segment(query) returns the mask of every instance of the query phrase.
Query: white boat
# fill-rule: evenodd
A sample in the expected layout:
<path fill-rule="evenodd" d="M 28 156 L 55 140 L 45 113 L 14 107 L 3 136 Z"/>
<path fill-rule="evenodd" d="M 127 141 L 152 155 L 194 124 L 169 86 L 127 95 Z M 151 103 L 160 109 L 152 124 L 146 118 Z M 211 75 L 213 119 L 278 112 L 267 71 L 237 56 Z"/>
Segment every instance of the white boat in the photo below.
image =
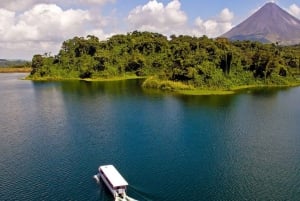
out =
<path fill-rule="evenodd" d="M 103 181 L 112 194 L 114 196 L 115 200 L 130 200 L 132 201 L 136 199 L 131 198 L 126 195 L 126 191 L 128 184 L 127 182 L 121 175 L 113 165 L 103 165 L 98 168 L 99 173 L 93 177 L 99 182 L 100 178 Z"/>

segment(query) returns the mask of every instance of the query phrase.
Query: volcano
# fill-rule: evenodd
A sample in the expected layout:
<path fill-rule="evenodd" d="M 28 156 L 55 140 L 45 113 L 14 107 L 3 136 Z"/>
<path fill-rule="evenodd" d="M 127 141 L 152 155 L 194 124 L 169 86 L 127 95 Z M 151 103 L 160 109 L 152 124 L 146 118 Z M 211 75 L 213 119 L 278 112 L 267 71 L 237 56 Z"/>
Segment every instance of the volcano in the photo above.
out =
<path fill-rule="evenodd" d="M 295 17 L 291 15 L 287 12 L 274 3 L 269 2 L 256 12 L 244 21 L 232 29 L 228 32 L 222 35 L 221 37 L 225 37 L 231 40 L 244 40 L 259 41 L 265 43 L 278 43 L 282 45 L 289 45 L 296 44 L 300 43 L 300 20 Z"/>

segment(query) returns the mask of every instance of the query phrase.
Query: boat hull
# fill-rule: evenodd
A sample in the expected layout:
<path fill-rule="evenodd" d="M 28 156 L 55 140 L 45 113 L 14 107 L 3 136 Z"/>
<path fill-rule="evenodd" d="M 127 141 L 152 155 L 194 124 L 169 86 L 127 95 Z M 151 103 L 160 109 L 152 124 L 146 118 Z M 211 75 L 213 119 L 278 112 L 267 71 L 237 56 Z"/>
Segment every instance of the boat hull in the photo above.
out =
<path fill-rule="evenodd" d="M 126 189 L 128 185 L 127 181 L 123 178 L 113 165 L 103 165 L 98 168 L 98 172 L 99 171 L 97 175 L 94 176 L 98 178 L 94 178 L 98 181 L 102 180 L 103 182 L 106 186 L 113 196 L 115 198 L 120 198 L 124 199 L 127 197 L 126 194 Z"/>
<path fill-rule="evenodd" d="M 103 174 L 99 174 L 101 179 L 105 184 L 106 186 L 115 198 L 117 195 L 118 195 L 116 191 L 117 190 L 115 190 L 111 187 L 109 183 Z"/>

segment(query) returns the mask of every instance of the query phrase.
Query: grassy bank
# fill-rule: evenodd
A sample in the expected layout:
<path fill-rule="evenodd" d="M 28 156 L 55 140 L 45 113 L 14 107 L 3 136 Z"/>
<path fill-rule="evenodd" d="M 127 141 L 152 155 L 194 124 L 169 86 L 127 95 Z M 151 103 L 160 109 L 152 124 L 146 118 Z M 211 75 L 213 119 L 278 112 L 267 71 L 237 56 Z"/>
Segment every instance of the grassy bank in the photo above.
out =
<path fill-rule="evenodd" d="M 213 95 L 228 95 L 233 94 L 236 92 L 234 91 L 217 90 L 201 89 L 196 89 L 194 90 L 181 90 L 175 91 L 178 93 L 184 95 L 200 96 Z"/>
<path fill-rule="evenodd" d="M 296 84 L 284 85 L 246 85 L 233 87 L 233 88 L 229 90 L 225 90 L 219 89 L 221 90 L 215 89 L 204 89 L 186 90 L 181 90 L 175 91 L 180 94 L 187 95 L 196 95 L 194 96 L 203 95 L 227 95 L 234 94 L 247 89 L 251 89 L 270 88 L 280 88 L 293 87 L 300 86 L 300 83 Z"/>
<path fill-rule="evenodd" d="M 285 84 L 266 84 L 260 83 L 247 85 L 233 86 L 226 88 L 213 86 L 215 87 L 195 87 L 191 85 L 182 83 L 183 82 L 179 82 L 164 80 L 160 80 L 155 77 L 150 77 L 143 82 L 143 87 L 146 88 L 152 89 L 156 89 L 164 91 L 169 91 L 185 95 L 196 95 L 194 96 L 203 95 L 226 95 L 233 94 L 246 89 L 263 88 L 276 88 L 289 87 L 300 86 L 300 80 L 295 82 L 288 82 Z"/>
<path fill-rule="evenodd" d="M 92 78 L 80 79 L 83 80 L 93 82 L 97 82 L 114 81 L 128 80 L 135 79 L 145 79 L 148 77 L 143 77 L 132 74 L 127 74 L 129 75 L 119 76 L 110 77 L 104 78 L 106 77 L 100 77 Z"/>
<path fill-rule="evenodd" d="M 47 76 L 41 77 L 29 76 L 25 79 L 36 81 L 56 81 L 77 80 L 81 80 L 91 82 L 98 82 L 117 81 L 135 79 L 145 79 L 142 85 L 143 88 L 147 89 L 164 91 L 174 93 L 186 95 L 200 96 L 207 95 L 226 95 L 233 94 L 246 89 L 255 88 L 276 88 L 287 87 L 300 86 L 300 80 L 295 82 L 289 82 L 286 84 L 264 84 L 260 82 L 255 84 L 244 85 L 227 87 L 218 87 L 214 86 L 194 87 L 193 85 L 185 84 L 181 82 L 177 82 L 168 80 L 161 80 L 154 76 L 148 77 L 143 77 L 137 76 L 133 74 L 126 74 L 122 76 L 106 77 L 101 77 L 87 78 L 83 79 L 76 77 Z"/>
<path fill-rule="evenodd" d="M 32 70 L 32 68 L 26 67 L 22 68 L 18 67 L 0 67 L 0 73 L 30 73 Z"/>
<path fill-rule="evenodd" d="M 98 82 L 113 81 L 117 81 L 133 79 L 145 79 L 146 77 L 137 76 L 133 74 L 128 74 L 121 76 L 106 77 L 102 77 L 84 78 L 84 79 L 77 77 L 79 76 L 74 77 L 70 76 L 71 77 L 53 76 L 45 76 L 41 77 L 37 76 L 33 76 L 29 75 L 30 76 L 26 77 L 27 80 L 38 81 L 56 81 L 75 80 L 80 80 L 92 82 Z"/>

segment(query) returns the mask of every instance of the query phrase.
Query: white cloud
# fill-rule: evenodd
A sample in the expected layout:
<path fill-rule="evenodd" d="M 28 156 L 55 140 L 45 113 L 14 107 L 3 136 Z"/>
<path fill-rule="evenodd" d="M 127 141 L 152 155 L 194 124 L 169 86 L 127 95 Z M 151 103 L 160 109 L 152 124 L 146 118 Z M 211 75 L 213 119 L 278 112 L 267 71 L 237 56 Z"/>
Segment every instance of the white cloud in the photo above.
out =
<path fill-rule="evenodd" d="M 112 3 L 116 1 L 114 0 L 78 0 L 82 3 L 88 4 L 87 3 L 93 4 L 97 4 L 102 5 L 107 3 L 112 2 Z"/>
<path fill-rule="evenodd" d="M 177 0 L 173 0 L 165 6 L 161 3 L 154 0 L 150 0 L 147 4 L 142 6 L 138 6 L 129 13 L 128 19 L 129 25 L 131 25 L 133 29 L 144 30 L 156 32 L 165 33 L 171 34 L 176 33 L 187 23 L 187 16 L 181 9 L 181 3 Z"/>
<path fill-rule="evenodd" d="M 39 40 L 48 41 L 57 41 L 63 39 L 67 37 L 71 37 L 75 33 L 83 33 L 83 27 L 91 18 L 88 11 L 78 9 L 78 10 L 69 9 L 64 11 L 61 8 L 54 4 L 38 4 L 31 9 L 19 15 L 14 12 L 8 11 L 2 9 L 0 12 L 2 28 L 0 41 L 41 41 Z"/>
<path fill-rule="evenodd" d="M 27 11 L 21 12 L 11 11 L 4 9 L 0 9 L 0 50 L 1 48 L 0 55 L 4 58 L 12 58 L 14 57 L 11 55 L 22 55 L 14 58 L 22 58 L 30 59 L 32 55 L 47 52 L 57 53 L 61 45 L 62 41 L 66 40 L 75 36 L 85 36 L 91 34 L 95 35 L 102 39 L 108 36 L 104 33 L 103 28 L 106 23 L 106 18 L 99 16 L 101 15 L 94 16 L 88 10 L 76 9 L 70 9 L 64 10 L 60 7 L 54 4 L 37 4 Z"/>
<path fill-rule="evenodd" d="M 288 11 L 294 16 L 300 19 L 300 7 L 298 5 L 294 4 L 293 4 L 289 7 Z"/>
<path fill-rule="evenodd" d="M 36 0 L 21 0 L 23 1 L 17 0 L 1 0 L 0 3 L 0 7 L 8 10 L 15 11 L 26 9 L 30 7 L 36 3 Z"/>
<path fill-rule="evenodd" d="M 9 27 L 10 25 L 14 23 L 15 15 L 15 13 L 7 10 L 3 9 L 0 8 L 0 22 L 1 26 L 0 27 L 0 31 L 1 35 L 5 32 L 5 28 Z M 1 36 L 0 38 L 1 40 Z"/>
<path fill-rule="evenodd" d="M 61 6 L 77 6 L 81 4 L 82 5 L 86 5 L 90 4 L 97 5 L 103 5 L 107 3 L 113 3 L 117 0 L 1 0 L 0 3 L 0 8 L 3 8 L 12 11 L 24 11 L 29 9 L 33 7 L 34 5 L 39 4 L 55 4 Z"/>
<path fill-rule="evenodd" d="M 196 18 L 195 22 L 195 26 L 197 27 L 196 31 L 198 32 L 198 35 L 206 35 L 210 37 L 215 37 L 219 36 L 227 31 L 228 31 L 233 27 L 232 22 L 234 15 L 228 8 L 224 8 L 220 13 L 215 19 L 202 20 L 200 17 Z"/>
<path fill-rule="evenodd" d="M 112 12 L 107 17 L 100 14 L 104 4 L 117 2 L 114 0 L 17 0 L 0 0 L 0 56 L 4 58 L 19 58 L 24 58 L 31 59 L 33 54 L 48 52 L 57 53 L 63 41 L 71 38 L 75 36 L 81 36 L 94 35 L 102 39 L 109 37 L 113 34 L 123 33 L 129 31 L 137 30 L 158 32 L 166 35 L 177 34 L 175 35 L 185 34 L 197 36 L 206 35 L 210 37 L 216 37 L 229 30 L 232 26 L 233 14 L 230 10 L 226 8 L 212 18 L 206 19 L 196 18 L 193 23 L 182 9 L 180 0 L 170 0 L 165 4 L 160 0 L 151 0 L 143 5 L 139 5 L 129 12 L 123 25 L 119 14 Z M 293 11 L 296 8 L 292 7 Z"/>
<path fill-rule="evenodd" d="M 167 35 L 176 34 L 186 34 L 198 36 L 206 35 L 210 37 L 215 37 L 220 35 L 232 28 L 232 22 L 234 15 L 228 8 L 223 9 L 219 15 L 212 19 L 202 20 L 199 16 L 195 20 L 194 25 L 188 25 L 188 18 L 185 12 L 181 9 L 181 5 L 179 0 L 172 0 L 166 5 L 156 0 L 150 0 L 147 4 L 138 6 L 129 13 L 128 20 L 130 26 L 134 29 L 145 31 L 150 31 L 162 33 Z"/>
<path fill-rule="evenodd" d="M 226 9 L 223 9 L 219 15 L 219 22 L 225 22 L 223 23 L 231 22 L 234 17 L 233 11 L 232 13 L 228 8 L 224 8 Z"/>
<path fill-rule="evenodd" d="M 92 15 L 89 10 L 75 9 L 70 9 L 64 10 L 60 7 L 54 4 L 38 4 L 26 11 L 21 13 L 4 9 L 0 9 L 0 41 L 1 57 L 7 55 L 15 49 L 16 54 L 20 49 L 24 52 L 22 57 L 24 57 L 25 52 L 30 52 L 32 55 L 38 53 L 43 53 L 43 51 L 50 51 L 56 53 L 64 40 L 77 36 L 85 36 L 89 34 L 95 35 L 101 38 L 106 37 L 103 28 L 106 23 L 106 19 L 100 15 L 96 16 Z M 4 51 L 5 48 L 7 52 Z"/>

